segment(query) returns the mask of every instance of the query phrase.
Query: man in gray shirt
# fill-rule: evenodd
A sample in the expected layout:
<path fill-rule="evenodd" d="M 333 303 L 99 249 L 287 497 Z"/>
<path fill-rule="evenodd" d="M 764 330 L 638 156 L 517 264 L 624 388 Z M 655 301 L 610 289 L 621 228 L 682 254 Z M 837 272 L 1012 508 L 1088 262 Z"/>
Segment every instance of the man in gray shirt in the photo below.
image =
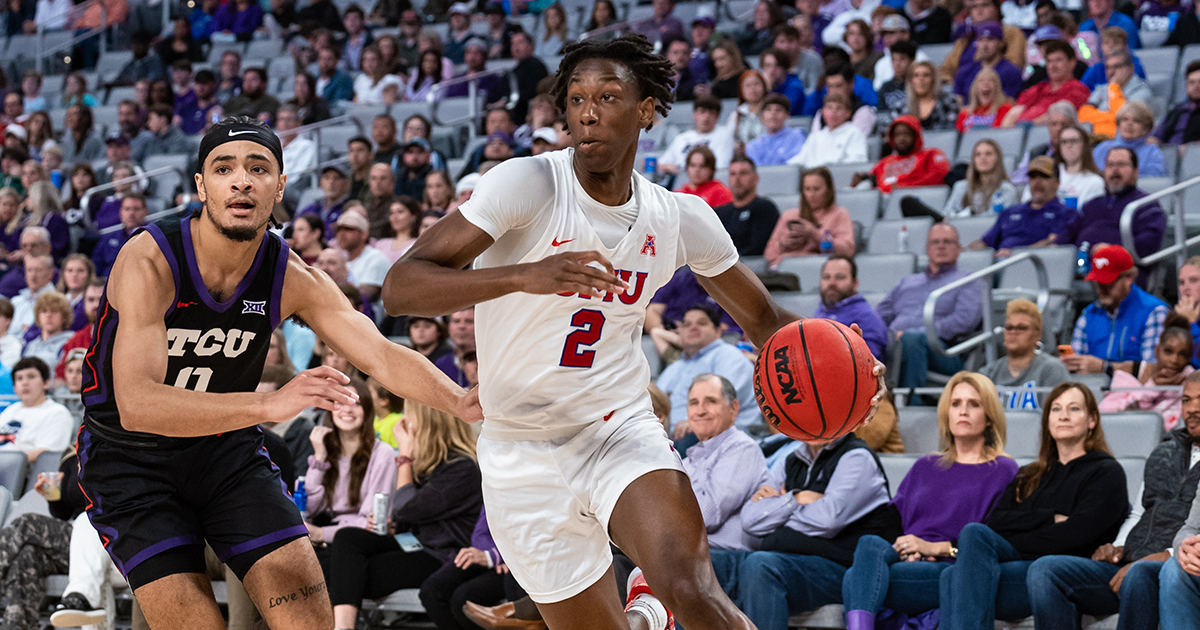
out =
<path fill-rule="evenodd" d="M 1046 394 L 1034 392 L 1035 388 L 1052 388 L 1069 380 L 1069 373 L 1063 363 L 1049 354 L 1037 352 L 1037 345 L 1042 336 L 1042 317 L 1035 304 L 1029 300 L 1021 298 L 1008 302 L 1006 310 L 1006 318 L 1003 337 L 1006 355 L 984 366 L 979 372 L 992 380 L 1000 392 L 1006 410 L 1039 411 Z"/>

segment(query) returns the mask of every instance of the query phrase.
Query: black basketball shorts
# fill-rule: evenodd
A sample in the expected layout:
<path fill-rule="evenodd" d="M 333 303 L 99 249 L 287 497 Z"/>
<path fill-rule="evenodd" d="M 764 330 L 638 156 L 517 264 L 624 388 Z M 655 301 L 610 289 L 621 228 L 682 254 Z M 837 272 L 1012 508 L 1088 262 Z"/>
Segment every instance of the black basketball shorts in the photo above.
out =
<path fill-rule="evenodd" d="M 242 578 L 256 560 L 296 538 L 307 535 L 306 528 L 265 448 L 261 431 L 256 427 L 200 438 L 162 438 L 153 446 L 136 446 L 113 437 L 99 435 L 104 431 L 90 423 L 81 428 L 78 443 L 80 485 L 88 500 L 87 512 L 115 564 L 134 589 L 167 575 L 179 573 L 204 573 L 204 545 L 207 541 L 221 561 Z"/>

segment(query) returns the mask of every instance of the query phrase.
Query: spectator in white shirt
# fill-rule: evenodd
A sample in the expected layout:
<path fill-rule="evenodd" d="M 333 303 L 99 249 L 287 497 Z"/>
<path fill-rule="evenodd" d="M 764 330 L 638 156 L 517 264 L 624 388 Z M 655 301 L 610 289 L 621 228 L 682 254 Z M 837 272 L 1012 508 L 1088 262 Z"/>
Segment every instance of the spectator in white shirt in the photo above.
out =
<path fill-rule="evenodd" d="M 41 453 L 49 451 L 62 451 L 69 447 L 75 424 L 70 412 L 62 405 L 47 398 L 51 372 L 45 362 L 35 357 L 26 357 L 15 364 L 12 375 L 15 393 L 20 400 L 0 413 L 0 440 L 5 441 L 0 450 L 10 451 L 17 450 L 25 452 L 30 462 L 34 462 Z"/>
<path fill-rule="evenodd" d="M 301 134 L 288 133 L 301 125 L 299 110 L 294 104 L 282 104 L 278 110 L 276 122 L 276 130 L 282 144 L 283 157 L 286 173 L 299 173 L 313 169 L 318 164 L 317 148 L 315 142 Z"/>
<path fill-rule="evenodd" d="M 824 124 L 821 128 L 813 130 L 798 154 L 789 160 L 788 164 L 799 165 L 805 168 L 813 168 L 821 165 L 864 163 L 868 161 L 867 144 L 866 137 L 858 127 L 850 122 L 850 103 L 843 95 L 834 93 L 826 96 L 821 112 L 821 116 Z"/>
<path fill-rule="evenodd" d="M 366 218 L 357 212 L 344 212 L 335 223 L 335 233 L 338 246 L 346 252 L 350 282 L 360 291 L 365 301 L 375 302 L 379 299 L 382 285 L 391 264 L 387 256 L 377 249 L 368 247 L 369 225 Z"/>
<path fill-rule="evenodd" d="M 24 271 L 27 286 L 18 293 L 12 300 L 14 311 L 13 319 L 9 329 L 9 334 L 22 338 L 27 328 L 35 323 L 34 308 L 37 298 L 46 293 L 55 291 L 53 284 L 55 269 L 51 255 L 25 256 Z"/>
<path fill-rule="evenodd" d="M 718 169 L 728 168 L 734 149 L 734 140 L 732 130 L 724 126 L 718 128 L 721 112 L 721 101 L 711 96 L 698 96 L 693 103 L 693 117 L 695 129 L 682 132 L 676 135 L 658 161 L 658 170 L 668 174 L 677 174 L 684 168 L 687 156 L 693 147 L 704 144 L 711 150 L 716 158 L 716 165 Z"/>

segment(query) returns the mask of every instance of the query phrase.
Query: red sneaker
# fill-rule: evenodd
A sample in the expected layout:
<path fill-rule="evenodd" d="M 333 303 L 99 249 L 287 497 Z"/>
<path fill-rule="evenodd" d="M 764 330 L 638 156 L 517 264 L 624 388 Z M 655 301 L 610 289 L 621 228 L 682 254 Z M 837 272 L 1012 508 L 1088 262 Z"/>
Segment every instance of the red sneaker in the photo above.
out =
<path fill-rule="evenodd" d="M 665 630 L 675 630 L 673 614 L 655 597 L 644 577 L 642 570 L 639 568 L 635 568 L 628 578 L 627 589 L 628 593 L 625 611 L 628 612 L 632 609 L 636 599 L 643 594 L 653 598 L 659 605 L 666 614 L 666 621 Z"/>

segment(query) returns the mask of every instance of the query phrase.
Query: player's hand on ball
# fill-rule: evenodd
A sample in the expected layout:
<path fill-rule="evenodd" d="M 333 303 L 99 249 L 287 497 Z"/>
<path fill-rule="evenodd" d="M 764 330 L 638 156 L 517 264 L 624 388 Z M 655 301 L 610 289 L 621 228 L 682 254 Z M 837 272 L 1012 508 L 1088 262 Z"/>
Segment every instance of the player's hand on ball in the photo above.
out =
<path fill-rule="evenodd" d="M 521 290 L 527 293 L 540 294 L 563 293 L 577 293 L 597 298 L 602 297 L 604 292 L 623 293 L 629 288 L 622 279 L 615 275 L 614 267 L 603 255 L 595 251 L 558 253 L 557 254 L 524 266 L 521 276 Z M 604 269 L 598 269 L 590 264 L 599 263 Z"/>
<path fill-rule="evenodd" d="M 319 425 L 314 427 L 310 433 L 309 438 L 314 450 L 314 458 L 320 461 L 325 461 L 327 456 L 327 450 L 324 441 L 325 436 L 331 433 L 334 430 L 330 427 Z"/>
<path fill-rule="evenodd" d="M 866 418 L 862 423 L 862 427 L 866 425 L 872 420 L 878 409 L 879 405 L 886 396 L 888 392 L 884 376 L 887 366 L 876 358 L 873 372 L 878 380 L 878 388 L 874 397 L 872 398 L 870 410 Z M 850 325 L 850 328 L 861 337 L 863 334 L 861 328 L 855 323 Z"/>
<path fill-rule="evenodd" d="M 282 422 L 293 418 L 306 408 L 315 407 L 332 411 L 344 404 L 358 404 L 358 396 L 354 389 L 348 387 L 349 379 L 346 375 L 328 366 L 322 366 L 302 372 L 277 391 L 265 395 L 265 421 Z"/>
<path fill-rule="evenodd" d="M 483 420 L 484 416 L 479 398 L 479 390 L 477 386 L 467 391 L 460 397 L 455 415 L 462 420 L 469 423 L 474 423 Z"/>

